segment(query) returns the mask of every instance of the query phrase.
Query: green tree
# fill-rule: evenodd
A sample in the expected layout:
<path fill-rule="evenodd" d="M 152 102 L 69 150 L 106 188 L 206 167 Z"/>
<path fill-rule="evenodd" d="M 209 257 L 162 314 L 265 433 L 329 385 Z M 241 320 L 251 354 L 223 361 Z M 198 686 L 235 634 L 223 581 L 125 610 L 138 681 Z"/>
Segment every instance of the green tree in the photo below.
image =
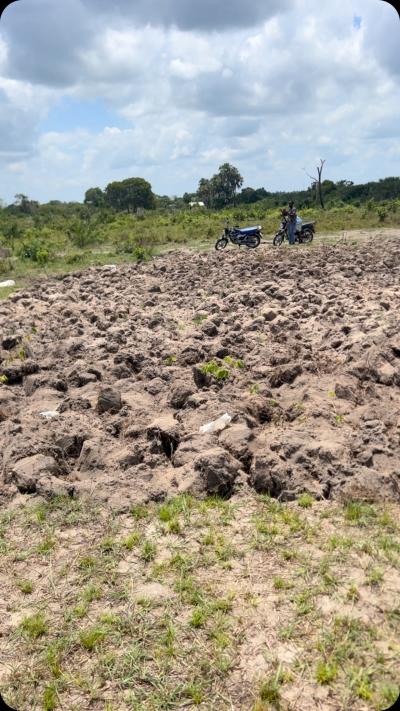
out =
<path fill-rule="evenodd" d="M 103 191 L 99 187 L 95 187 L 87 190 L 85 194 L 84 203 L 85 204 L 93 205 L 95 207 L 103 207 L 105 204 L 105 195 Z"/>
<path fill-rule="evenodd" d="M 230 205 L 235 205 L 237 190 L 243 185 L 243 179 L 238 170 L 227 162 L 219 167 L 218 173 L 213 176 L 210 180 L 202 178 L 199 182 L 197 194 L 199 199 L 205 202 L 206 206 L 220 208 Z"/>
<path fill-rule="evenodd" d="M 36 201 L 30 200 L 26 195 L 21 193 L 15 195 L 15 201 L 13 206 L 20 212 L 24 214 L 33 214 L 38 208 L 40 204 Z"/>
<path fill-rule="evenodd" d="M 154 209 L 155 203 L 155 197 L 152 191 L 151 184 L 142 178 L 130 178 L 122 181 L 115 181 L 107 185 L 105 192 L 107 204 L 115 210 L 120 211 L 134 212 L 138 208 Z"/>
<path fill-rule="evenodd" d="M 197 193 L 197 197 L 199 201 L 203 201 L 208 208 L 213 208 L 213 190 L 212 181 L 208 180 L 209 179 L 202 178 L 199 182 Z"/>

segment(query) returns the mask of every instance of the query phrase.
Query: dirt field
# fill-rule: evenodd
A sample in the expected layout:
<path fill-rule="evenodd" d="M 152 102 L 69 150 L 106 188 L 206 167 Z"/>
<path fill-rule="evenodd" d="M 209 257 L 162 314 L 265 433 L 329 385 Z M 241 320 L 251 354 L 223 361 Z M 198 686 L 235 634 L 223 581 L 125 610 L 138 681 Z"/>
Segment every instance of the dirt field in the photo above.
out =
<path fill-rule="evenodd" d="M 400 452 L 400 247 L 398 232 L 331 236 L 320 247 L 200 253 L 173 252 L 145 264 L 95 269 L 47 280 L 0 303 L 0 422 L 2 598 L 0 602 L 0 689 L 16 709 L 155 709 L 189 708 L 250 710 L 385 709 L 397 698 L 398 690 Z M 227 412 L 233 420 L 220 433 L 202 434 L 199 428 Z"/>

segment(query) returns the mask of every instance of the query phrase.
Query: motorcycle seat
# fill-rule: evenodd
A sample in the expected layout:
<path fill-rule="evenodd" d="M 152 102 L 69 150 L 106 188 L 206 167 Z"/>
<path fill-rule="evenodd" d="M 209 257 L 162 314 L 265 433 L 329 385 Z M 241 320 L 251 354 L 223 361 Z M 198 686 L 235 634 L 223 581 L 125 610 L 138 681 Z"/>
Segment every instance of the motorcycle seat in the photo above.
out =
<path fill-rule="evenodd" d="M 314 223 L 313 222 L 309 222 L 307 223 L 303 223 L 302 226 L 303 229 L 307 227 L 314 227 Z"/>
<path fill-rule="evenodd" d="M 255 227 L 250 227 L 237 229 L 237 232 L 244 234 L 250 234 L 248 233 L 258 232 L 259 228 L 258 226 L 253 226 Z"/>

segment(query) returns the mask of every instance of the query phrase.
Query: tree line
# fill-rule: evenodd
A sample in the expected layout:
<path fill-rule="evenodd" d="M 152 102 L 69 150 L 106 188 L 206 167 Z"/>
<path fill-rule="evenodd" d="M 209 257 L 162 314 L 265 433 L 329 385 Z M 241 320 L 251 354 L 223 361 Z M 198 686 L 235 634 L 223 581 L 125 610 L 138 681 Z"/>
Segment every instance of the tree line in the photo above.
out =
<path fill-rule="evenodd" d="M 92 187 L 86 191 L 83 203 L 64 203 L 55 199 L 47 203 L 49 209 L 58 210 L 69 205 L 72 209 L 77 210 L 81 207 L 100 209 L 109 209 L 116 212 L 136 213 L 139 209 L 151 210 L 159 208 L 185 208 L 192 202 L 203 202 L 208 209 L 216 210 L 232 206 L 249 205 L 257 203 L 267 210 L 282 206 L 293 199 L 299 209 L 309 208 L 317 205 L 331 207 L 349 204 L 357 206 L 370 201 L 381 202 L 400 198 L 400 177 L 390 177 L 362 184 L 355 184 L 349 180 L 342 180 L 335 182 L 326 179 L 319 182 L 315 179 L 307 189 L 298 191 L 268 191 L 264 188 L 242 187 L 244 180 L 237 168 L 225 162 L 211 178 L 201 178 L 196 192 L 185 192 L 182 197 L 159 196 L 154 193 L 151 184 L 141 177 L 134 177 L 109 183 L 104 190 L 99 187 Z M 15 202 L 3 208 L 7 213 L 33 215 L 38 211 L 39 203 L 22 193 L 15 196 Z"/>

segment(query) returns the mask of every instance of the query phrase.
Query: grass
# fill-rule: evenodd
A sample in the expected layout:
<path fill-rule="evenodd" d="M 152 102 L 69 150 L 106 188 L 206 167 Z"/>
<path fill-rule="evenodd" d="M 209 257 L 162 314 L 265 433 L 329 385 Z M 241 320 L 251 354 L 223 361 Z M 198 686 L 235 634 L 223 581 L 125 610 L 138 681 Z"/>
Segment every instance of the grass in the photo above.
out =
<path fill-rule="evenodd" d="M 46 634 L 48 626 L 43 613 L 37 613 L 33 615 L 26 617 L 21 621 L 20 625 L 20 629 L 23 635 L 28 638 L 32 640 L 36 639 Z"/>
<path fill-rule="evenodd" d="M 45 708 L 125 708 L 157 710 L 179 708 L 245 708 L 261 711 L 276 709 L 287 711 L 293 697 L 299 710 L 318 705 L 320 697 L 312 689 L 327 687 L 332 707 L 375 711 L 393 704 L 398 688 L 396 661 L 400 616 L 397 604 L 400 586 L 393 573 L 399 549 L 398 508 L 356 503 L 338 504 L 308 500 L 283 503 L 266 496 L 241 497 L 233 503 L 214 496 L 200 502 L 186 495 L 160 503 L 151 503 L 116 517 L 105 507 L 94 507 L 90 502 L 61 499 L 38 506 L 22 505 L 0 519 L 0 531 L 6 539 L 4 593 L 19 621 L 4 634 L 6 671 L 2 691 L 10 706 Z M 28 575 L 32 559 L 18 560 L 28 538 L 32 552 L 51 534 L 57 542 L 50 554 L 35 556 L 35 575 Z M 275 655 L 293 648 L 294 656 L 283 664 Z M 69 531 L 74 534 L 74 553 L 67 556 Z M 139 600 L 135 595 L 137 585 L 150 587 Z M 364 601 L 369 594 L 369 618 L 374 622 L 366 623 Z M 118 572 L 118 562 L 128 561 L 128 572 Z M 258 654 L 263 654 L 263 676 L 259 676 Z M 322 607 L 326 599 L 331 606 L 328 615 Z M 171 533 L 170 526 L 179 526 L 179 534 Z M 256 535 L 261 545 L 252 545 Z M 257 651 L 252 641 L 257 636 Z"/>
<path fill-rule="evenodd" d="M 32 593 L 34 588 L 33 584 L 31 581 L 27 580 L 18 580 L 17 579 L 16 584 L 19 589 L 24 595 L 28 595 Z"/>
<path fill-rule="evenodd" d="M 95 626 L 81 632 L 79 636 L 79 641 L 83 648 L 88 651 L 92 651 L 106 638 L 107 634 L 107 630 L 100 626 Z"/>

